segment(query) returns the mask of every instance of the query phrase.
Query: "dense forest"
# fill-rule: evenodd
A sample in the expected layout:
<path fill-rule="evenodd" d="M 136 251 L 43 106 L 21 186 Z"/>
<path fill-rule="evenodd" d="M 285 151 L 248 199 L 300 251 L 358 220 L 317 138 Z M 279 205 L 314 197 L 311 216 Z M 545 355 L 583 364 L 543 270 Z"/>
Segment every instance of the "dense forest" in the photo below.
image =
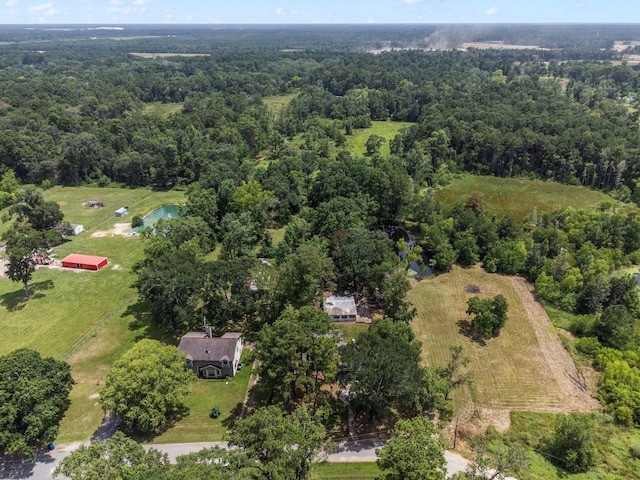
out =
<path fill-rule="evenodd" d="M 137 288 L 157 328 L 175 338 L 209 320 L 217 333 L 240 329 L 255 343 L 267 400 L 298 416 L 300 404 L 336 409 L 326 386 L 352 387 L 348 408 L 371 419 L 410 418 L 425 412 L 442 419 L 451 418 L 450 392 L 465 383 L 463 354 L 453 348 L 447 369 L 420 366 L 420 346 L 408 325 L 416 311 L 404 298 L 411 287 L 406 274 L 411 261 L 434 274 L 448 272 L 455 263 L 466 268 L 480 263 L 487 272 L 524 276 L 534 285 L 537 298 L 573 315 L 574 350 L 601 372 L 599 397 L 616 425 L 640 426 L 640 300 L 635 276 L 620 274 L 620 268 L 640 264 L 640 138 L 639 123 L 640 67 L 621 52 L 612 48 L 615 41 L 630 42 L 640 37 L 638 26 L 513 27 L 500 25 L 467 30 L 461 26 L 347 27 L 174 28 L 150 26 L 124 30 L 1 28 L 0 37 L 0 208 L 9 207 L 31 226 L 18 225 L 4 237 L 9 251 L 20 228 L 36 228 L 32 209 L 49 208 L 27 184 L 47 189 L 54 185 L 186 190 L 184 216 L 145 231 L 145 257 L 136 264 Z M 462 173 L 548 180 L 605 191 L 612 199 L 595 209 L 576 207 L 541 214 L 533 209 L 524 220 L 487 214 L 483 197 L 473 192 L 452 206 L 437 201 L 433 193 Z M 330 334 L 331 325 L 314 306 L 328 290 L 354 293 L 385 317 L 352 343 L 338 349 L 316 340 Z M 370 134 L 363 152 L 349 150 L 347 138 L 376 122 L 407 122 L 392 139 Z M 458 49 L 463 42 L 493 41 L 542 47 L 506 50 Z M 589 470 L 594 458 L 579 465 L 575 458 L 558 465 L 568 471 Z M 275 246 L 267 229 L 284 228 L 284 239 Z M 386 373 L 381 365 L 397 355 L 396 371 Z M 298 366 L 300 351 L 313 352 L 307 366 Z M 375 370 L 360 368 L 371 357 L 378 363 Z M 277 268 L 265 266 L 256 257 L 271 259 Z M 407 233 L 399 243 L 391 231 Z M 256 289 L 245 288 L 248 280 L 255 280 Z M 368 50 L 392 47 L 375 55 Z"/>

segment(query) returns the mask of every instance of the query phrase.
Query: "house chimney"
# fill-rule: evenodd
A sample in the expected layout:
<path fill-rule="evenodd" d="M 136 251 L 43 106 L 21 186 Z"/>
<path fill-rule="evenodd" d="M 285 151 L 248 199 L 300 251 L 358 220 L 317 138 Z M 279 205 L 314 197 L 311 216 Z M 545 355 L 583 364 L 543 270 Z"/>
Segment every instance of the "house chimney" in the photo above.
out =
<path fill-rule="evenodd" d="M 208 324 L 206 317 L 203 317 L 204 328 L 205 334 L 207 337 L 212 338 L 212 330 L 210 326 Z"/>

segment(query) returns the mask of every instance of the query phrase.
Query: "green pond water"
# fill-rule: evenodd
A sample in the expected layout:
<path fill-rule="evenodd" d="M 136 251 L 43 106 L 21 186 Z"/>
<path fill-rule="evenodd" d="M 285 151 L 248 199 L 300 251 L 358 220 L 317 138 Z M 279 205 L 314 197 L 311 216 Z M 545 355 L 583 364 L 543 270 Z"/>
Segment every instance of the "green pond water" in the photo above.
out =
<path fill-rule="evenodd" d="M 180 205 L 166 205 L 161 207 L 154 210 L 147 215 L 143 218 L 144 222 L 144 226 L 129 229 L 129 233 L 133 234 L 137 234 L 144 228 L 149 226 L 153 226 L 159 219 L 167 219 L 176 218 L 181 216 L 180 211 Z"/>

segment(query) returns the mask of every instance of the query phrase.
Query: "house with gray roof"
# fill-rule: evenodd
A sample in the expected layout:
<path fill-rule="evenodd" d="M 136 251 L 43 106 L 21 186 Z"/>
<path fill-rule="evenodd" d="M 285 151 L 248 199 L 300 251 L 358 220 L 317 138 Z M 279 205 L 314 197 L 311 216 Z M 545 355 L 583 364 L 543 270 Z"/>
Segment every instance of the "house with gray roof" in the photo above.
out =
<path fill-rule="evenodd" d="M 242 334 L 237 332 L 226 333 L 221 337 L 212 337 L 208 328 L 206 332 L 189 332 L 182 337 L 177 349 L 186 354 L 186 366 L 201 378 L 225 378 L 235 376 L 242 352 Z"/>

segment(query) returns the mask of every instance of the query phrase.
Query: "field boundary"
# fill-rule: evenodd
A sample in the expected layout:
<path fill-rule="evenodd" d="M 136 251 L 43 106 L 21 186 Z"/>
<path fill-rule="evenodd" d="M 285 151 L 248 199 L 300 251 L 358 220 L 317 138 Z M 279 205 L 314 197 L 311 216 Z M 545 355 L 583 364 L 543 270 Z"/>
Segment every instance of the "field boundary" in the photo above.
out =
<path fill-rule="evenodd" d="M 75 343 L 72 346 L 64 357 L 64 361 L 67 361 L 85 345 L 88 341 L 96 336 L 98 332 L 117 316 L 121 314 L 132 302 L 136 298 L 137 294 L 132 295 L 118 306 L 111 314 L 101 321 L 85 335 Z"/>

